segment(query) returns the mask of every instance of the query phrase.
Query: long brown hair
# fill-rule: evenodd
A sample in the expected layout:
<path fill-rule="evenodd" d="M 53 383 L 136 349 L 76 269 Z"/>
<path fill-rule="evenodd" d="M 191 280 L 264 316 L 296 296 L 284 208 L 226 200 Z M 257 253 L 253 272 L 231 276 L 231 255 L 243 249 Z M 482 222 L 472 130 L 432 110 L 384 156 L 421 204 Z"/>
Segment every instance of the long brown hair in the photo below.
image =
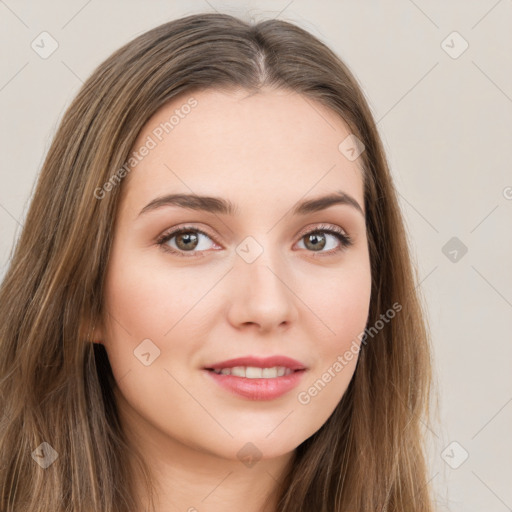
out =
<path fill-rule="evenodd" d="M 180 94 L 185 96 L 206 88 L 257 90 L 263 86 L 291 90 L 317 101 L 339 114 L 365 148 L 361 156 L 364 179 L 366 220 L 372 276 L 371 302 L 367 326 L 374 326 L 396 302 L 402 309 L 362 346 L 354 377 L 338 406 L 323 427 L 296 449 L 292 465 L 279 490 L 279 512 L 388 511 L 429 512 L 433 510 L 428 486 L 422 423 L 428 421 L 431 369 L 428 328 L 397 197 L 374 120 L 357 81 L 338 56 L 312 35 L 287 21 L 271 20 L 250 24 L 226 14 L 198 14 L 171 21 L 146 32 L 116 51 L 94 71 L 65 113 L 43 165 L 27 217 L 0 290 L 0 483 L 2 512 L 76 511 L 131 512 L 138 510 L 128 458 L 133 455 L 121 427 L 112 391 L 114 380 L 104 348 L 90 339 L 90 327 L 104 318 L 103 287 L 122 183 L 122 170 L 141 128 L 160 107 Z M 35 461 L 42 456 L 59 459 L 43 471 Z M 148 485 L 151 475 L 140 454 L 134 454 Z"/>

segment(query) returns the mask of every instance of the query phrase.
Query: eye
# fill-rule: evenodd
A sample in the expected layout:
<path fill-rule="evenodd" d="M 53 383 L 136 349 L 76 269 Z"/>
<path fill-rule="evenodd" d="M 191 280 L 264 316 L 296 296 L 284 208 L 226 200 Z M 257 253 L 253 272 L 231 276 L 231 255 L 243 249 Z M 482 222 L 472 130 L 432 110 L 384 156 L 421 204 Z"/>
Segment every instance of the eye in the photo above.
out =
<path fill-rule="evenodd" d="M 192 257 L 202 257 L 204 252 L 209 249 L 207 240 L 217 244 L 210 235 L 200 229 L 190 226 L 185 226 L 163 234 L 156 242 L 163 250 L 179 256 Z M 347 233 L 336 225 L 321 225 L 312 230 L 307 231 L 300 234 L 300 242 L 305 241 L 304 248 L 309 252 L 318 253 L 325 257 L 339 252 L 354 244 Z M 329 238 L 337 240 L 338 244 L 334 241 L 329 243 Z M 323 251 L 327 246 L 329 250 Z"/>
<path fill-rule="evenodd" d="M 354 244 L 349 235 L 343 230 L 337 226 L 333 225 L 321 225 L 314 229 L 301 234 L 300 242 L 304 241 L 303 246 L 307 249 L 312 249 L 312 252 L 317 253 L 322 256 L 328 256 L 339 252 Z M 334 241 L 328 242 L 328 237 L 337 240 L 338 244 Z M 327 246 L 330 250 L 324 251 L 324 250 Z"/>
<path fill-rule="evenodd" d="M 163 250 L 170 252 L 179 256 L 187 256 L 196 257 L 209 248 L 205 243 L 201 244 L 201 238 L 212 239 L 206 232 L 194 227 L 185 226 L 164 234 L 157 240 L 157 244 L 161 246 Z M 189 255 L 184 254 L 184 252 L 193 252 L 193 254 Z M 177 239 L 170 245 L 167 244 L 174 239 Z"/>

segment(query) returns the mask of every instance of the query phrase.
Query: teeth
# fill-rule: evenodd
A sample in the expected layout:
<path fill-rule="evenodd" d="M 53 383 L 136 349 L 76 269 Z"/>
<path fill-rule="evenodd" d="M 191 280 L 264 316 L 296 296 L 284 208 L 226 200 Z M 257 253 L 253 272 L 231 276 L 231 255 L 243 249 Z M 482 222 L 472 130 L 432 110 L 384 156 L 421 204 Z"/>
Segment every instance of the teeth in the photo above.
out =
<path fill-rule="evenodd" d="M 252 367 L 247 367 L 245 370 L 245 377 L 248 378 L 254 379 L 255 378 L 262 378 L 262 368 Z"/>
<path fill-rule="evenodd" d="M 277 377 L 279 373 L 279 369 L 275 367 L 273 368 L 263 368 L 262 371 L 262 377 L 267 378 L 275 378 Z M 284 376 L 284 371 L 283 374 Z"/>
<path fill-rule="evenodd" d="M 241 377 L 246 377 L 245 367 L 233 367 L 231 370 L 231 375 Z"/>
<path fill-rule="evenodd" d="M 293 372 L 290 368 L 282 367 L 263 368 L 257 367 L 246 367 L 239 366 L 231 368 L 224 368 L 221 370 L 217 369 L 213 370 L 215 373 L 225 375 L 230 375 L 252 379 L 263 378 L 275 378 L 291 374 Z"/>

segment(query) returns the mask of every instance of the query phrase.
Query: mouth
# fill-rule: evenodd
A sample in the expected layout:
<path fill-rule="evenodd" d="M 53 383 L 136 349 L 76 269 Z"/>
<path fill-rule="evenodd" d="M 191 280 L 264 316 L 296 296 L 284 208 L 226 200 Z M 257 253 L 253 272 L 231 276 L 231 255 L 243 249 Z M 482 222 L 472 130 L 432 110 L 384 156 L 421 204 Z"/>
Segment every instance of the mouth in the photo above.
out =
<path fill-rule="evenodd" d="M 203 368 L 206 374 L 223 389 L 241 397 L 251 400 L 272 400 L 285 394 L 298 385 L 307 369 L 303 364 L 298 361 L 282 356 L 273 356 L 268 358 L 244 357 L 213 364 Z"/>
<path fill-rule="evenodd" d="M 302 369 L 293 370 L 290 368 L 282 366 L 266 367 L 265 368 L 253 366 L 234 366 L 236 367 L 218 369 L 206 368 L 206 370 L 211 371 L 219 375 L 230 375 L 250 379 L 265 379 L 276 378 L 286 376 L 295 372 L 306 371 Z"/>

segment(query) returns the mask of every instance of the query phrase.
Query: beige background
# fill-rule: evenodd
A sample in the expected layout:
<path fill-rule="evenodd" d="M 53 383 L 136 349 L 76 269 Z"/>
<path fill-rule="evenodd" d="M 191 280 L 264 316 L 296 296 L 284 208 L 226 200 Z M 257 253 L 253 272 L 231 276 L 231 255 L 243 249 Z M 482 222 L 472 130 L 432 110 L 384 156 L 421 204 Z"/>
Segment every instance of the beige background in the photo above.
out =
<path fill-rule="evenodd" d="M 15 0 L 0 0 L 1 77 L 0 82 L 1 133 L 0 252 L 0 279 L 4 273 L 14 241 L 19 234 L 38 173 L 60 118 L 86 77 L 109 54 L 135 36 L 159 24 L 187 14 L 216 10 L 254 20 L 276 17 L 299 24 L 328 44 L 346 61 L 363 86 L 384 141 L 401 200 L 419 272 L 421 287 L 428 306 L 440 395 L 440 421 L 430 434 L 430 484 L 438 497 L 438 511 L 497 512 L 512 510 L 512 341 L 512 143 L 512 0 L 458 1 L 392 0 L 384 6 L 368 1 L 241 1 L 201 0 L 186 2 L 154 1 L 57 0 L 42 2 Z M 45 30 L 58 42 L 58 49 L 45 60 L 30 46 Z M 462 256 L 461 242 L 468 248 Z"/>

